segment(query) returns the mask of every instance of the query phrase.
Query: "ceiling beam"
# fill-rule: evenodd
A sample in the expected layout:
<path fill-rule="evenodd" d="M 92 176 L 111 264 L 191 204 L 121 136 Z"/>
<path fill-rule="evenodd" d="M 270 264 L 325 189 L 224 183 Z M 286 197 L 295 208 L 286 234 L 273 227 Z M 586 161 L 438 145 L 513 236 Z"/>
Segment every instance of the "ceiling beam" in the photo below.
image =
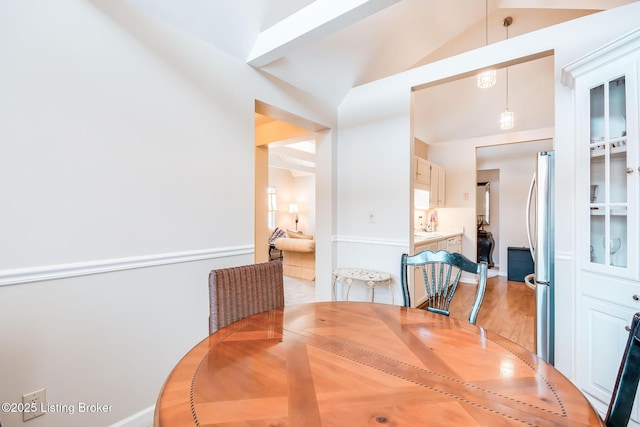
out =
<path fill-rule="evenodd" d="M 280 140 L 271 142 L 269 145 L 270 149 L 277 147 L 284 147 L 293 144 L 297 143 L 310 141 L 315 143 L 315 133 L 309 133 L 309 134 Z"/>
<path fill-rule="evenodd" d="M 285 169 L 293 171 L 302 172 L 309 174 L 315 174 L 315 167 L 311 166 L 303 165 L 298 163 L 282 160 L 276 156 L 272 157 L 270 155 L 269 162 L 269 167 L 274 168 Z"/>
<path fill-rule="evenodd" d="M 286 147 L 273 147 L 269 146 L 269 152 L 283 157 L 291 158 L 303 161 L 310 162 L 315 162 L 316 158 L 315 154 L 308 152 L 292 148 Z"/>
<path fill-rule="evenodd" d="M 309 5 L 262 32 L 258 36 L 247 61 L 252 66 L 258 68 L 268 64 L 282 57 L 304 45 L 309 44 L 349 26 L 399 1 L 400 0 L 317 0 Z"/>

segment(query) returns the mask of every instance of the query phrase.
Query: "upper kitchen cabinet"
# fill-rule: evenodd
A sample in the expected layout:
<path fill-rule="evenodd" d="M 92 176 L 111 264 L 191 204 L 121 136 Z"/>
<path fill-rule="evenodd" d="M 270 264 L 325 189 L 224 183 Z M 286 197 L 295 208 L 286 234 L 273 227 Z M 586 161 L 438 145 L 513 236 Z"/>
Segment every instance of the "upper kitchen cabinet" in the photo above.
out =
<path fill-rule="evenodd" d="M 429 208 L 444 207 L 445 205 L 445 171 L 443 167 L 430 162 L 428 160 L 415 156 L 415 179 L 414 181 L 415 187 L 424 190 L 429 191 Z"/>
<path fill-rule="evenodd" d="M 430 172 L 431 176 L 431 189 L 430 208 L 445 207 L 445 171 L 443 167 L 431 163 L 431 168 Z"/>
<path fill-rule="evenodd" d="M 431 163 L 425 159 L 416 156 L 415 158 L 416 166 L 415 170 L 416 170 L 415 182 L 424 186 L 430 187 L 431 181 L 431 173 L 430 171 L 431 167 Z"/>
<path fill-rule="evenodd" d="M 563 69 L 562 82 L 573 88 L 575 119 L 575 203 L 577 216 L 576 249 L 577 264 L 576 285 L 576 341 L 576 382 L 598 410 L 605 413 L 614 386 L 630 323 L 634 313 L 640 310 L 640 268 L 638 255 L 640 245 L 639 214 L 640 165 L 638 120 L 640 96 L 638 85 L 640 62 L 640 29 L 599 49 Z M 636 405 L 631 416 L 630 426 L 640 426 L 640 414 Z"/>

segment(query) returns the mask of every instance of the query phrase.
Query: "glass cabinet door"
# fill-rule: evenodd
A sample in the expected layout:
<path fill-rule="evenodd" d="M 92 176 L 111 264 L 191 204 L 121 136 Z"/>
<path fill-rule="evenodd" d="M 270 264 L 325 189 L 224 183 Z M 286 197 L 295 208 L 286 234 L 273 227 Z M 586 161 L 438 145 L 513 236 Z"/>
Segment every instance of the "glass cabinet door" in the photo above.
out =
<path fill-rule="evenodd" d="M 613 267 L 626 268 L 628 264 L 627 238 L 628 234 L 628 207 L 627 174 L 631 172 L 627 168 L 627 117 L 626 104 L 627 100 L 625 76 L 620 76 L 591 88 L 589 92 L 590 134 L 589 146 L 590 152 L 590 199 L 589 203 L 590 213 L 590 259 L 592 263 Z"/>

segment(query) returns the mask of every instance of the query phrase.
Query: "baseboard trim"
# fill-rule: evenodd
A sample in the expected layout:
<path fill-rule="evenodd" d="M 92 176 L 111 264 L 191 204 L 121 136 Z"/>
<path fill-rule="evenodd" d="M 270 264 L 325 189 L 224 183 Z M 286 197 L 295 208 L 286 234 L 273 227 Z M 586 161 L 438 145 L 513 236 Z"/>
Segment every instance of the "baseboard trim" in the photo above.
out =
<path fill-rule="evenodd" d="M 155 405 L 153 405 L 109 426 L 110 427 L 153 427 L 155 407 Z"/>
<path fill-rule="evenodd" d="M 254 254 L 254 245 L 246 245 L 237 247 L 217 248 L 160 254 L 123 258 L 91 261 L 87 262 L 62 264 L 0 271 L 0 286 L 14 285 L 96 274 L 173 264 L 243 255 Z"/>

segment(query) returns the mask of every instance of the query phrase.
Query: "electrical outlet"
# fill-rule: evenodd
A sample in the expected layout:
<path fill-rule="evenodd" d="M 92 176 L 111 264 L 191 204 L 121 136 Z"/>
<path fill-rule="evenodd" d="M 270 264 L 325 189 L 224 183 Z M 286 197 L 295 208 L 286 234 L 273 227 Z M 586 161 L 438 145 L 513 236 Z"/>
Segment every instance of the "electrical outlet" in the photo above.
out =
<path fill-rule="evenodd" d="M 23 422 L 34 418 L 39 416 L 44 415 L 44 409 L 46 402 L 46 391 L 43 387 L 43 389 L 26 394 L 22 396 L 23 408 Z"/>

